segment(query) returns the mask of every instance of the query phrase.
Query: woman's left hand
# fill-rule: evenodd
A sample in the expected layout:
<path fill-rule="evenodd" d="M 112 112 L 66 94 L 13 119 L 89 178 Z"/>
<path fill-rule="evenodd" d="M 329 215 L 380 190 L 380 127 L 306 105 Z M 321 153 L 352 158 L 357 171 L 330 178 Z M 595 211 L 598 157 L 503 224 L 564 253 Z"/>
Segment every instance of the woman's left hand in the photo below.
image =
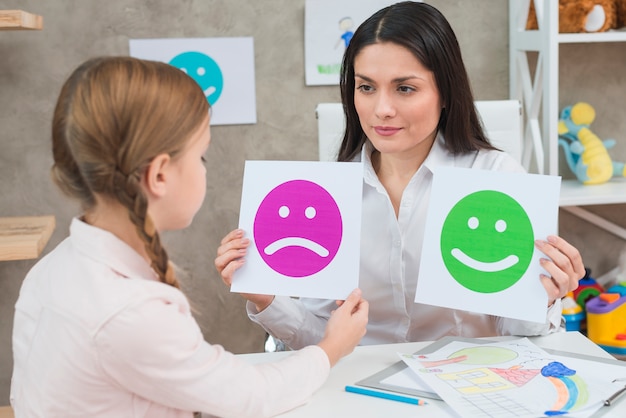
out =
<path fill-rule="evenodd" d="M 547 241 L 539 240 L 535 241 L 535 246 L 548 257 L 540 259 L 541 266 L 547 271 L 549 275 L 541 274 L 540 279 L 548 295 L 548 306 L 551 306 L 555 300 L 564 297 L 568 292 L 577 289 L 579 280 L 585 276 L 585 269 L 579 251 L 561 237 L 549 235 Z"/>

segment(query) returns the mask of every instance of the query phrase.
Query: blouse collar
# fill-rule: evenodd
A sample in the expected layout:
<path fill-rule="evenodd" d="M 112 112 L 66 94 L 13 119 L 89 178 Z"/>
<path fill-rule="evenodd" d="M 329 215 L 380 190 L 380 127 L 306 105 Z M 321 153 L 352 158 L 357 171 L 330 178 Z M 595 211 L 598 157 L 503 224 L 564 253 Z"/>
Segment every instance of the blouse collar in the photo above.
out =
<path fill-rule="evenodd" d="M 427 157 L 418 171 L 418 172 L 423 169 L 432 172 L 437 165 L 447 165 L 446 162 L 455 157 L 447 149 L 445 145 L 445 140 L 442 134 L 438 133 L 431 149 Z M 376 187 L 382 187 L 373 166 L 371 158 L 374 148 L 372 143 L 367 139 L 362 148 L 360 156 L 355 159 L 357 162 L 359 159 L 363 162 L 364 170 L 364 180 L 366 183 Z"/>
<path fill-rule="evenodd" d="M 158 280 L 158 276 L 145 259 L 126 243 L 110 232 L 88 224 L 78 218 L 74 218 L 71 223 L 70 228 L 70 238 L 76 249 L 87 257 L 106 265 L 119 274 L 128 278 L 141 278 L 153 280 Z"/>

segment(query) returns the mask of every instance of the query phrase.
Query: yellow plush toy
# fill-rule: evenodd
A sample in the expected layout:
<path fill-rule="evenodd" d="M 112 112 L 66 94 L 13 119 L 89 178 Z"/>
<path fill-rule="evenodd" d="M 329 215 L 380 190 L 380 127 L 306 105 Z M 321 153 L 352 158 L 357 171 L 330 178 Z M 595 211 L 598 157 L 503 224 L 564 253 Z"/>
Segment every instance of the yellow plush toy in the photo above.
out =
<path fill-rule="evenodd" d="M 615 139 L 602 140 L 589 128 L 596 116 L 594 108 L 590 104 L 583 102 L 579 102 L 574 105 L 565 107 L 561 112 L 558 125 L 559 145 L 563 147 L 567 164 L 580 182 L 586 185 L 600 184 L 606 182 L 615 176 L 626 177 L 625 163 L 614 161 L 607 150 L 615 145 Z"/>
<path fill-rule="evenodd" d="M 559 0 L 559 33 L 585 33 L 604 32 L 611 29 L 616 29 L 626 26 L 626 0 Z M 536 14 L 532 0 L 527 21 L 526 30 L 538 29 Z"/>

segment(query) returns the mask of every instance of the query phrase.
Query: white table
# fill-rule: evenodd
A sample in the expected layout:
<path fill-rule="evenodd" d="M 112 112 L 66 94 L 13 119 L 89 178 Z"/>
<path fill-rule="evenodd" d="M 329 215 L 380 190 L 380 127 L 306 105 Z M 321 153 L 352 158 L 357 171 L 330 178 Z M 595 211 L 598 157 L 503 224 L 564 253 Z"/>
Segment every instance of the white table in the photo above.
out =
<path fill-rule="evenodd" d="M 357 347 L 353 353 L 343 359 L 333 368 L 327 381 L 313 396 L 310 402 L 279 416 L 291 418 L 349 417 L 370 418 L 395 418 L 420 416 L 429 417 L 446 417 L 455 416 L 443 401 L 427 399 L 428 405 L 419 406 L 345 392 L 344 388 L 393 364 L 398 361 L 397 352 L 414 353 L 429 344 L 428 342 L 408 343 Z M 562 332 L 543 337 L 534 337 L 529 339 L 540 347 L 606 358 L 612 358 L 609 354 L 578 332 Z M 626 416 L 626 393 L 610 407 L 604 407 L 595 416 L 609 418 L 622 418 Z M 275 353 L 266 353 L 244 354 L 239 356 L 253 363 L 272 361 L 290 354 L 288 352 L 279 352 Z"/>

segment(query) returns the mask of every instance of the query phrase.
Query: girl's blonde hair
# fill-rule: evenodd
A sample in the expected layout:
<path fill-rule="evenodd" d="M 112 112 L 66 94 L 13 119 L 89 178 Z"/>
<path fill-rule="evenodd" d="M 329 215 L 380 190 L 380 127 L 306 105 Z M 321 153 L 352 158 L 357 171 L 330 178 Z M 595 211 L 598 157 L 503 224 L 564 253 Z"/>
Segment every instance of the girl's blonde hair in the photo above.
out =
<path fill-rule="evenodd" d="M 95 194 L 117 200 L 128 209 L 129 216 L 145 246 L 155 271 L 162 282 L 179 287 L 173 268 L 164 249 L 161 245 L 159 235 L 147 213 L 147 199 L 140 186 L 141 175 L 153 158 L 165 152 L 173 158 L 182 151 L 186 144 L 208 115 L 209 105 L 199 85 L 182 71 L 168 64 L 129 57 L 101 57 L 86 61 L 75 70 L 62 87 L 54 113 L 52 131 L 54 164 L 52 168 L 52 176 L 56 184 L 69 196 L 79 199 L 85 211 L 95 207 Z"/>

